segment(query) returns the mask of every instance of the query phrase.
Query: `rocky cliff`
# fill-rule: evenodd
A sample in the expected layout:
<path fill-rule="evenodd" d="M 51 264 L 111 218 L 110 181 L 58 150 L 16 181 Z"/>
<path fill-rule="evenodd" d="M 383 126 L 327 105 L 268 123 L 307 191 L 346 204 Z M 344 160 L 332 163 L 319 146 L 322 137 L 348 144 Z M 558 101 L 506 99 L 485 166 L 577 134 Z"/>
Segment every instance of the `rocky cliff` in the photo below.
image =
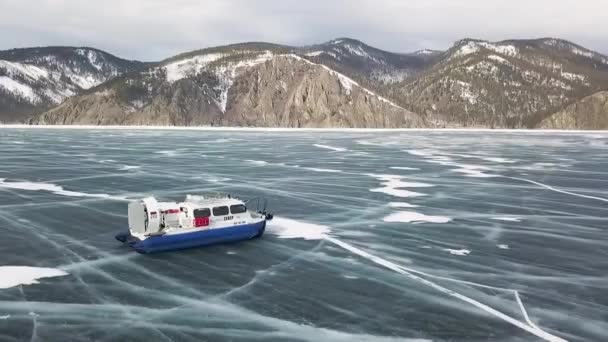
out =
<path fill-rule="evenodd" d="M 577 101 L 558 112 L 553 114 L 542 121 L 536 128 L 562 129 L 594 129 L 603 130 L 608 129 L 608 91 L 601 91 Z"/>

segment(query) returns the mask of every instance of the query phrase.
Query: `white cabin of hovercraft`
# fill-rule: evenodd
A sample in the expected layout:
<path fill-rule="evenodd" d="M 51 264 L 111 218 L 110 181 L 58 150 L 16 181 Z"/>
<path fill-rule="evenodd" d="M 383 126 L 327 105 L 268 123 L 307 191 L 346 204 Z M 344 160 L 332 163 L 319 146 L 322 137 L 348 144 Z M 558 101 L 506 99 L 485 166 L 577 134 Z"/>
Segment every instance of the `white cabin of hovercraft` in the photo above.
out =
<path fill-rule="evenodd" d="M 153 197 L 131 202 L 128 208 L 128 217 L 131 234 L 144 238 L 148 236 L 159 234 L 175 234 L 189 232 L 194 230 L 224 228 L 251 223 L 264 218 L 261 214 L 249 211 L 243 201 L 229 197 L 207 198 L 189 195 L 184 202 L 159 202 Z"/>

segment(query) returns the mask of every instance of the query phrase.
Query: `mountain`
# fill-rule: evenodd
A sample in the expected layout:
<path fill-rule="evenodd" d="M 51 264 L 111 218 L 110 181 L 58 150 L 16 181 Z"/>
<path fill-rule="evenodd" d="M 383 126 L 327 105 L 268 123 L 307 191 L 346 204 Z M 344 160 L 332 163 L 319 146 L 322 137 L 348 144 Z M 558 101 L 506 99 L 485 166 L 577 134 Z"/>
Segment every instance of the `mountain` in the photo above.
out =
<path fill-rule="evenodd" d="M 553 114 L 541 121 L 537 128 L 564 129 L 599 129 L 604 130 L 608 129 L 608 91 L 601 91 L 580 100 Z"/>
<path fill-rule="evenodd" d="M 106 81 L 121 74 L 142 68 L 146 63 L 121 59 L 110 54 L 93 48 L 59 47 L 41 47 L 0 51 L 0 122 L 23 119 L 23 116 L 44 110 L 61 103 L 67 98 Z"/>
<path fill-rule="evenodd" d="M 494 43 L 480 40 L 465 39 L 458 42 L 440 57 L 434 65 L 420 73 L 413 79 L 396 84 L 386 91 L 389 97 L 411 110 L 421 114 L 438 126 L 471 126 L 516 128 L 537 126 L 542 120 L 566 106 L 600 90 L 608 89 L 608 58 L 604 56 L 567 41 L 555 39 L 511 40 Z"/>
<path fill-rule="evenodd" d="M 245 43 L 195 51 L 173 57 L 143 70 L 123 75 L 72 98 L 55 108 L 30 120 L 35 124 L 107 124 L 130 125 L 228 125 L 282 127 L 424 127 L 427 123 L 419 116 L 368 89 L 349 77 L 322 64 L 316 63 L 301 56 L 299 48 L 263 43 Z"/>
<path fill-rule="evenodd" d="M 305 58 L 313 62 L 325 65 L 371 87 L 375 87 L 379 85 L 390 85 L 410 78 L 434 63 L 441 53 L 440 51 L 424 50 L 408 54 L 401 54 L 384 51 L 367 45 L 360 41 L 349 38 L 340 38 L 322 44 L 301 48 L 296 51 Z"/>
<path fill-rule="evenodd" d="M 83 66 L 62 78 L 72 89 L 62 83 L 31 83 L 31 91 L 14 86 L 11 99 L 16 99 L 35 109 L 66 101 L 42 114 L 31 118 L 30 123 L 65 124 L 220 125 L 303 127 L 469 127 L 534 128 L 538 127 L 603 128 L 603 118 L 606 114 L 602 100 L 608 90 L 608 57 L 564 40 L 549 38 L 492 42 L 473 39 L 461 39 L 446 51 L 422 50 L 411 53 L 393 53 L 374 48 L 355 39 L 339 38 L 321 44 L 299 47 L 257 42 L 228 45 L 187 52 L 154 64 L 131 62 L 111 69 L 89 84 L 77 83 L 87 72 Z M 43 57 L 33 61 L 20 57 L 19 62 L 32 68 L 45 61 Z M 19 80 L 38 77 L 32 70 L 25 70 Z M 57 102 L 30 99 L 44 99 L 46 94 L 56 94 Z M 74 53 L 64 60 L 83 57 L 89 53 Z M 107 81 L 87 88 L 102 81 L 105 76 Z"/>

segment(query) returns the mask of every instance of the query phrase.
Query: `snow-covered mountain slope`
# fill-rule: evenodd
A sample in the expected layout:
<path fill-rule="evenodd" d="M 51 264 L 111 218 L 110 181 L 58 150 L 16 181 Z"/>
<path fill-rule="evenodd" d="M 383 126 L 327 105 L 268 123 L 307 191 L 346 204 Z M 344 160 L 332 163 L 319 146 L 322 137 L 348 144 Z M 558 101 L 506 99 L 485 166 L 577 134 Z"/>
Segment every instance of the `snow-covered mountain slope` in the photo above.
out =
<path fill-rule="evenodd" d="M 458 42 L 442 56 L 437 63 L 414 79 L 400 84 L 390 89 L 389 95 L 412 110 L 447 125 L 503 127 L 533 127 L 548 115 L 585 96 L 608 87 L 608 58 L 569 42 L 556 39 L 512 40 L 493 43 L 479 40 L 465 39 Z"/>
<path fill-rule="evenodd" d="M 68 98 L 119 75 L 143 67 L 144 63 L 124 60 L 99 50 L 88 48 L 58 47 L 44 47 L 40 48 L 17 49 L 0 51 L 0 121 L 9 121 L 21 118 L 21 114 L 43 109 L 59 104 Z"/>
<path fill-rule="evenodd" d="M 347 76 L 326 66 L 309 61 L 284 48 L 251 43 L 221 49 L 209 49 L 182 55 L 140 72 L 124 75 L 69 100 L 60 106 L 35 118 L 32 123 L 63 124 L 144 124 L 167 125 L 237 125 L 291 127 L 331 126 L 350 127 L 420 127 L 426 125 L 420 117 L 369 90 Z"/>
<path fill-rule="evenodd" d="M 360 41 L 349 38 L 339 38 L 325 43 L 299 49 L 298 54 L 314 62 L 326 65 L 373 87 L 379 85 L 389 85 L 412 77 L 436 61 L 440 53 L 429 50 L 425 53 L 400 54 L 384 51 L 370 46 Z"/>
<path fill-rule="evenodd" d="M 549 116 L 595 93 L 608 89 L 608 57 L 564 40 L 555 39 L 511 40 L 496 42 L 468 39 L 459 40 L 448 51 L 423 50 L 407 54 L 397 54 L 376 49 L 354 39 L 343 38 L 308 47 L 296 47 L 265 43 L 242 43 L 188 52 L 114 78 L 113 68 L 95 67 L 95 59 L 87 53 L 75 53 L 91 66 L 88 72 L 104 69 L 110 80 L 86 90 L 88 74 L 81 69 L 74 73 L 64 67 L 49 68 L 46 58 L 12 60 L 0 57 L 6 66 L 0 69 L 0 88 L 12 93 L 8 106 L 15 106 L 15 101 L 35 109 L 39 99 L 62 98 L 77 94 L 61 105 L 31 120 L 35 123 L 206 125 L 210 124 L 287 126 L 394 127 L 430 126 L 537 127 Z M 65 82 L 44 88 L 40 85 L 52 85 L 57 79 L 51 75 L 62 69 Z M 5 106 L 6 97 L 0 96 L 0 107 Z M 598 103 L 595 97 L 583 103 Z"/>

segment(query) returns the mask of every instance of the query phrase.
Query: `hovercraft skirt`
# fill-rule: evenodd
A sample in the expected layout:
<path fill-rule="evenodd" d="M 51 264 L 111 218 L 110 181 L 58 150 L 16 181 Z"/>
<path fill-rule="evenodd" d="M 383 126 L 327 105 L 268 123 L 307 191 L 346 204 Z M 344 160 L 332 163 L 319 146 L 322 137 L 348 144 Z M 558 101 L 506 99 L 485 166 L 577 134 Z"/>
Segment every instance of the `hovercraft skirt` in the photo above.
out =
<path fill-rule="evenodd" d="M 259 222 L 224 228 L 208 229 L 199 231 L 177 234 L 168 234 L 149 237 L 142 241 L 128 233 L 117 234 L 116 239 L 131 246 L 134 250 L 140 253 L 150 253 L 191 248 L 196 247 L 247 240 L 261 236 L 264 232 L 266 224 L 265 220 Z"/>

